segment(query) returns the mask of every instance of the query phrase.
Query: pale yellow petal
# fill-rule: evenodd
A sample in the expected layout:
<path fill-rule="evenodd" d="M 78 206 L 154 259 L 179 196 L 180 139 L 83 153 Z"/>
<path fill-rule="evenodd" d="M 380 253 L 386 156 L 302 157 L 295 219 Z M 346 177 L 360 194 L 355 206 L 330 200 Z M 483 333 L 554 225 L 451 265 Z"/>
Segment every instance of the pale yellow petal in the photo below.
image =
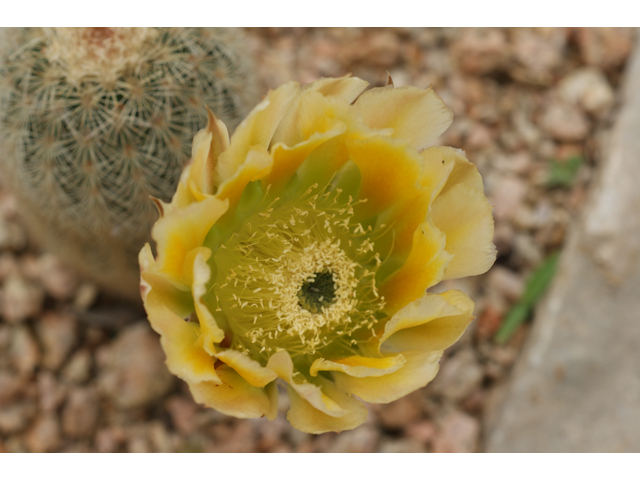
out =
<path fill-rule="evenodd" d="M 374 403 L 388 403 L 396 400 L 426 385 L 435 377 L 439 368 L 438 362 L 442 355 L 442 351 L 424 353 L 412 352 L 404 352 L 406 362 L 403 367 L 392 373 L 378 377 L 367 377 L 361 378 L 352 376 L 339 372 L 332 372 L 337 387 L 356 396 L 367 402 Z"/>
<path fill-rule="evenodd" d="M 264 389 L 270 403 L 270 408 L 265 414 L 268 420 L 273 420 L 277 417 L 278 413 L 279 394 L 277 382 L 275 381 L 265 386 Z"/>
<path fill-rule="evenodd" d="M 173 197 L 172 202 L 168 204 L 156 199 L 156 203 L 162 215 L 184 207 L 192 203 L 201 201 L 214 194 L 217 187 L 218 180 L 215 175 L 215 169 L 219 156 L 229 145 L 228 132 L 223 122 L 217 119 L 211 111 L 207 109 L 209 117 L 207 126 L 196 134 L 192 143 L 192 154 L 190 162 L 184 168 L 179 181 L 176 192 Z"/>
<path fill-rule="evenodd" d="M 380 286 L 380 293 L 385 298 L 386 304 L 385 309 L 388 313 L 393 314 L 409 303 L 423 296 L 427 288 L 431 287 L 441 280 L 446 267 L 452 257 L 445 250 L 446 236 L 429 221 L 422 224 L 415 232 L 411 252 L 404 265 Z"/>
<path fill-rule="evenodd" d="M 193 310 L 193 303 L 187 292 L 183 292 L 177 289 L 161 275 L 154 272 L 155 266 L 150 247 L 148 243 L 140 253 L 139 258 L 141 269 L 141 287 L 143 302 L 152 328 L 161 336 L 160 341 L 167 357 L 166 362 L 169 369 L 172 373 L 189 382 L 211 381 L 215 382 L 219 381 L 214 368 L 214 360 L 202 346 L 202 335 L 198 324 L 187 322 Z"/>
<path fill-rule="evenodd" d="M 152 230 L 152 237 L 157 242 L 158 259 L 158 272 L 166 275 L 168 280 L 182 287 L 186 290 L 190 289 L 192 282 L 192 263 L 187 261 L 187 256 L 196 248 L 202 246 L 204 239 L 212 226 L 226 211 L 228 207 L 228 202 L 212 197 L 200 202 L 194 203 L 165 215 L 157 221 Z"/>
<path fill-rule="evenodd" d="M 364 139 L 350 139 L 346 143 L 350 158 L 359 168 L 361 176 L 361 186 L 359 194 L 359 199 L 366 199 L 365 203 L 359 206 L 359 216 L 367 217 L 379 213 L 395 204 L 402 202 L 416 195 L 419 185 L 418 181 L 422 167 L 420 158 L 416 152 L 411 150 L 387 137 L 381 136 L 375 136 Z"/>
<path fill-rule="evenodd" d="M 445 155 L 447 150 L 437 147 L 434 147 L 423 150 L 420 154 L 423 165 L 423 171 L 419 182 L 430 192 L 430 200 L 432 201 L 440 193 L 451 176 L 452 171 L 457 163 L 451 155 Z"/>
<path fill-rule="evenodd" d="M 264 150 L 268 150 L 277 127 L 291 106 L 299 91 L 300 87 L 297 82 L 290 82 L 268 93 L 267 97 L 252 110 L 246 119 L 242 121 L 235 131 L 231 138 L 230 146 L 220 155 L 216 169 L 216 174 L 221 183 L 226 181 L 235 175 L 238 169 L 245 161 L 250 150 L 254 147 L 260 147 Z"/>
<path fill-rule="evenodd" d="M 352 356 L 332 361 L 321 358 L 316 359 L 311 366 L 310 370 L 310 374 L 315 377 L 318 371 L 339 371 L 355 377 L 375 377 L 385 375 L 393 372 L 404 366 L 405 360 L 402 355 L 378 358 L 374 358 L 358 356 Z"/>
<path fill-rule="evenodd" d="M 299 141 L 303 141 L 309 138 L 316 132 L 328 131 L 334 129 L 334 125 L 336 120 L 346 124 L 350 135 L 354 135 L 359 133 L 364 134 L 367 130 L 361 118 L 358 114 L 349 104 L 338 97 L 326 97 L 315 91 L 309 91 L 302 94 L 296 120 L 296 128 L 299 134 Z M 328 121 L 327 119 L 333 120 L 334 122 Z"/>
<path fill-rule="evenodd" d="M 441 191 L 442 195 L 450 188 L 462 183 L 483 193 L 484 189 L 481 175 L 478 171 L 476 166 L 467 159 L 463 151 L 449 147 L 433 147 L 433 152 L 439 152 L 442 156 L 442 160 L 446 164 L 452 164 L 451 171 L 444 186 Z"/>
<path fill-rule="evenodd" d="M 378 216 L 377 225 L 384 225 L 391 228 L 375 242 L 376 249 L 381 252 L 389 252 L 390 261 L 403 265 L 412 248 L 415 232 L 425 221 L 430 208 L 430 198 L 431 192 L 422 186 L 414 195 L 386 210 Z"/>
<path fill-rule="evenodd" d="M 395 88 L 389 86 L 374 88 L 362 94 L 354 104 L 362 113 L 365 122 L 370 128 L 379 129 L 393 128 L 393 137 L 399 139 L 406 140 L 412 149 L 419 150 L 433 142 L 450 126 L 453 120 L 453 113 L 434 92 L 431 88 L 424 90 L 413 87 L 405 87 Z"/>
<path fill-rule="evenodd" d="M 319 376 L 318 381 L 322 385 L 322 389 L 331 397 L 344 413 L 341 417 L 331 416 L 324 412 L 315 408 L 311 403 L 300 396 L 299 391 L 288 385 L 287 388 L 290 401 L 290 408 L 287 414 L 287 418 L 293 427 L 307 433 L 318 434 L 329 432 L 339 432 L 355 428 L 365 422 L 368 412 L 363 403 L 339 390 L 333 383 Z"/>
<path fill-rule="evenodd" d="M 170 372 L 189 383 L 210 382 L 219 383 L 220 381 L 214 366 L 215 360 L 201 347 L 199 342 L 200 328 L 196 323 L 185 321 L 162 304 L 155 309 L 148 301 L 145 305 L 152 328 L 161 336 L 160 341 L 166 356 L 166 363 Z"/>
<path fill-rule="evenodd" d="M 229 138 L 227 129 L 225 125 L 221 120 L 217 119 L 211 110 L 207 107 L 208 119 L 207 127 L 196 134 L 193 141 L 192 152 L 193 163 L 189 180 L 189 186 L 195 198 L 199 201 L 203 200 L 208 195 L 213 195 L 217 187 L 218 181 L 215 175 L 215 170 L 219 157 L 229 146 Z"/>
<path fill-rule="evenodd" d="M 402 352 L 410 350 L 423 352 L 444 350 L 457 341 L 472 320 L 474 304 L 467 295 L 459 291 L 452 290 L 441 294 L 427 294 L 398 311 L 387 323 L 380 341 L 380 347 L 383 352 Z"/>
<path fill-rule="evenodd" d="M 327 126 L 328 130 L 314 133 L 310 138 L 292 147 L 282 144 L 275 145 L 272 151 L 273 163 L 272 167 L 269 173 L 261 179 L 264 185 L 271 185 L 270 192 L 274 195 L 282 189 L 292 177 L 301 165 L 316 148 L 330 139 L 343 133 L 346 129 L 346 125 L 339 121 L 325 118 L 329 124 Z"/>
<path fill-rule="evenodd" d="M 363 92 L 368 85 L 366 81 L 356 77 L 351 77 L 350 74 L 337 78 L 322 78 L 311 83 L 307 84 L 302 87 L 303 92 L 311 90 L 316 91 L 327 97 L 331 96 L 339 98 L 345 103 L 350 104 Z"/>
<path fill-rule="evenodd" d="M 320 386 L 303 381 L 297 384 L 293 377 L 293 363 L 288 352 L 284 351 L 280 351 L 271 356 L 267 364 L 267 368 L 275 372 L 282 379 L 288 383 L 293 390 L 303 399 L 315 408 L 327 415 L 337 417 L 345 415 L 347 412 L 331 398 L 324 394 Z"/>
<path fill-rule="evenodd" d="M 497 251 L 492 242 L 494 234 L 494 224 L 491 206 L 482 192 L 461 182 L 438 196 L 433 202 L 431 214 L 434 223 L 446 236 L 446 243 L 445 250 L 453 256 L 444 273 L 443 279 L 451 279 L 481 274 L 487 271 L 495 262 Z"/>
<path fill-rule="evenodd" d="M 220 185 L 217 198 L 229 201 L 231 206 L 237 205 L 247 184 L 250 182 L 261 179 L 269 173 L 272 167 L 273 159 L 263 146 L 259 145 L 253 147 L 247 152 L 246 159 L 242 165 L 236 170 L 234 174 Z"/>
<path fill-rule="evenodd" d="M 250 384 L 255 387 L 264 387 L 278 377 L 274 371 L 264 367 L 258 362 L 250 358 L 246 355 L 236 350 L 226 349 L 216 353 L 217 358 L 232 368 Z"/>
<path fill-rule="evenodd" d="M 205 247 L 200 247 L 197 252 L 193 262 L 193 278 L 192 291 L 194 306 L 201 328 L 202 335 L 208 335 L 205 342 L 203 338 L 203 347 L 209 354 L 213 355 L 215 351 L 213 344 L 222 342 L 225 336 L 225 332 L 219 327 L 214 317 L 203 300 L 203 296 L 208 292 L 207 285 L 211 276 L 211 270 L 207 262 L 211 255 L 211 250 Z"/>
<path fill-rule="evenodd" d="M 216 370 L 222 383 L 216 384 L 211 382 L 193 383 L 189 384 L 189 388 L 196 402 L 215 409 L 225 414 L 240 418 L 258 418 L 263 416 L 272 415 L 273 409 L 272 403 L 273 396 L 262 388 L 252 386 L 231 368 L 223 365 Z"/>
<path fill-rule="evenodd" d="M 179 289 L 162 275 L 157 273 L 157 264 L 153 256 L 150 245 L 147 242 L 139 254 L 139 263 L 141 271 L 141 278 L 140 282 L 141 296 L 145 305 L 165 305 L 178 316 L 182 318 L 188 317 L 193 310 L 193 302 L 189 292 Z"/>
<path fill-rule="evenodd" d="M 300 103 L 310 92 L 314 92 L 324 97 L 333 97 L 336 102 L 345 106 L 351 104 L 356 97 L 367 87 L 367 82 L 358 78 L 347 76 L 339 78 L 324 78 L 303 86 L 301 88 L 299 93 L 286 114 L 281 121 L 274 135 L 272 144 L 281 143 L 288 146 L 293 146 L 309 138 L 304 138 L 300 135 L 299 122 Z M 316 115 L 316 117 L 327 116 L 323 113 L 322 115 Z"/>

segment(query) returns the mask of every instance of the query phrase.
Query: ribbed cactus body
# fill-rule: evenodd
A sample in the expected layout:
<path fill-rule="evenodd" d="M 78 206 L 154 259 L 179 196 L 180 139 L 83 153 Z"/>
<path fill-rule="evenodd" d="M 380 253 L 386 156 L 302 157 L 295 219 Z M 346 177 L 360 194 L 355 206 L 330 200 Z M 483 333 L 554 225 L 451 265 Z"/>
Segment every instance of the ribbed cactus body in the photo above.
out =
<path fill-rule="evenodd" d="M 235 30 L 194 28 L 148 29 L 35 29 L 11 29 L 4 34 L 0 63 L 0 160 L 8 181 L 2 182 L 18 196 L 27 220 L 37 237 L 84 273 L 112 291 L 131 297 L 136 297 L 138 280 L 137 253 L 149 236 L 151 226 L 158 216 L 149 195 L 168 201 L 174 192 L 182 168 L 190 156 L 191 141 L 195 133 L 206 124 L 206 105 L 232 129 L 256 102 L 257 84 L 244 50 L 241 34 Z"/>

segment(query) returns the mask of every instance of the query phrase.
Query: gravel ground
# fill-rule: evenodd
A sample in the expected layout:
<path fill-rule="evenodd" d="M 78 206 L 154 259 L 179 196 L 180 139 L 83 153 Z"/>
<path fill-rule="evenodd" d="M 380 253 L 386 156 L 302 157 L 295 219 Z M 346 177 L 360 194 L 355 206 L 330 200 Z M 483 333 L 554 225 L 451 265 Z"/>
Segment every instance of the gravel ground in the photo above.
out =
<path fill-rule="evenodd" d="M 520 299 L 528 275 L 550 253 L 562 247 L 568 225 L 584 203 L 616 105 L 617 94 L 624 65 L 632 45 L 633 29 L 247 29 L 265 87 L 273 88 L 289 80 L 312 81 L 321 76 L 339 76 L 350 72 L 375 86 L 385 84 L 388 70 L 396 86 L 411 85 L 424 88 L 431 85 L 455 112 L 454 122 L 439 143 L 463 149 L 482 172 L 488 197 L 495 207 L 497 262 L 486 275 L 442 284 L 436 290 L 463 289 L 476 301 L 476 319 L 460 341 L 446 352 L 439 375 L 429 386 L 386 406 L 371 405 L 368 422 L 351 432 L 313 436 L 293 430 L 285 420 L 288 401 L 283 394 L 278 420 L 237 420 L 196 405 L 183 382 L 167 373 L 158 338 L 138 311 L 110 300 L 94 286 L 81 280 L 50 253 L 37 251 L 22 225 L 15 200 L 0 188 L 0 452 L 201 452 L 482 452 L 482 432 L 529 329 L 525 323 L 504 346 L 492 340 L 509 308 Z M 584 159 L 573 184 L 549 185 L 553 165 L 563 165 L 574 156 Z"/>

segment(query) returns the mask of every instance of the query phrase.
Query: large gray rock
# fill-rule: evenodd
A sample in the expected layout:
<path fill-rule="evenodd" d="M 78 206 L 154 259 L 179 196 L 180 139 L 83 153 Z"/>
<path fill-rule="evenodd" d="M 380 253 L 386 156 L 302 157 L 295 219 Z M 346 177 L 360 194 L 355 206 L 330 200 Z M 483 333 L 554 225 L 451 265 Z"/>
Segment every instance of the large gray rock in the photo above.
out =
<path fill-rule="evenodd" d="M 485 448 L 493 452 L 555 452 L 640 451 L 640 41 L 630 59 L 621 110 L 607 149 L 597 187 L 584 215 L 574 226 L 562 257 L 557 277 L 546 299 L 537 312 L 535 323 L 522 355 L 515 368 L 503 402 L 487 416 Z"/>

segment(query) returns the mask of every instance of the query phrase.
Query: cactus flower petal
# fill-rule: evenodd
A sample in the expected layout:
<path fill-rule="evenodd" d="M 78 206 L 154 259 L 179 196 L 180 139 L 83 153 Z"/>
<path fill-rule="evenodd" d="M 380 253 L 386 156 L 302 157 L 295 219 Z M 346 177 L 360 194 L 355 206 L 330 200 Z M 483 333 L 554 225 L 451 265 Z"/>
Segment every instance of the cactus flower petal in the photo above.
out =
<path fill-rule="evenodd" d="M 276 417 L 278 385 L 285 387 L 291 403 L 287 418 L 295 428 L 312 433 L 352 429 L 366 421 L 367 409 L 361 400 L 385 404 L 426 385 L 436 375 L 443 350 L 457 340 L 473 318 L 473 302 L 462 292 L 425 293 L 443 279 L 484 272 L 496 257 L 492 243 L 493 221 L 477 169 L 458 150 L 442 147 L 421 148 L 432 142 L 451 123 L 451 112 L 431 90 L 386 87 L 361 93 L 367 82 L 349 76 L 336 79 L 322 79 L 304 87 L 292 82 L 269 93 L 225 144 L 224 130 L 213 118 L 194 141 L 194 159 L 183 176 L 184 181 L 153 231 L 159 250 L 155 260 L 148 246 L 140 253 L 142 296 L 152 325 L 160 334 L 170 370 L 187 382 L 196 401 L 240 418 Z"/>
<path fill-rule="evenodd" d="M 393 128 L 393 137 L 407 141 L 410 148 L 420 150 L 434 141 L 440 135 L 446 131 L 453 121 L 453 111 L 444 104 L 431 88 L 423 90 L 413 87 L 406 87 L 394 88 L 392 86 L 371 89 L 360 96 L 355 105 L 362 113 L 366 124 L 371 128 L 376 129 Z"/>
<path fill-rule="evenodd" d="M 189 388 L 196 402 L 206 405 L 226 414 L 240 418 L 259 418 L 263 416 L 274 418 L 277 411 L 277 396 L 274 396 L 272 390 L 275 386 L 268 388 L 260 388 L 251 385 L 230 367 L 223 365 L 217 368 L 221 383 L 209 382 L 189 383 Z"/>

